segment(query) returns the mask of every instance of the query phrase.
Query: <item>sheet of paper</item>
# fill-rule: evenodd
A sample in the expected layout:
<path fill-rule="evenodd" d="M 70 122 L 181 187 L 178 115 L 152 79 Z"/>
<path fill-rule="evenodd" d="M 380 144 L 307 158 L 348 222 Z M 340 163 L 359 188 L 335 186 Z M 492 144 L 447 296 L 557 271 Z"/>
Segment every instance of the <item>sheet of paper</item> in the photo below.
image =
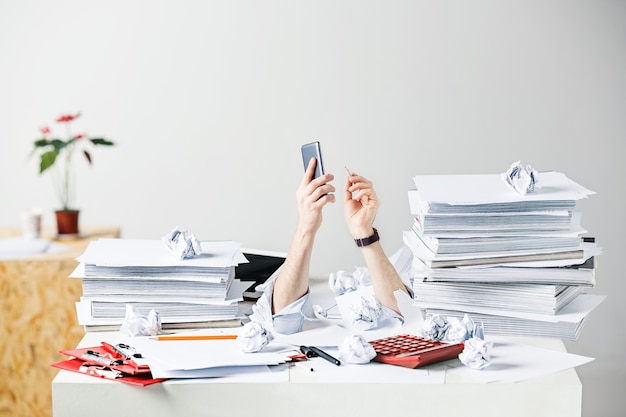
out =
<path fill-rule="evenodd" d="M 316 382 L 333 383 L 392 383 L 396 384 L 400 383 L 423 384 L 443 384 L 445 381 L 445 370 L 434 367 L 429 367 L 413 369 L 407 368 L 375 362 L 371 362 L 366 364 L 344 364 L 337 366 L 319 357 L 315 357 L 303 362 L 298 362 L 295 366 L 299 368 L 304 375 L 304 380 L 314 379 Z M 336 357 L 338 351 L 330 349 L 326 352 Z"/>
<path fill-rule="evenodd" d="M 454 204 L 494 203 L 505 203 L 519 201 L 562 200 L 577 200 L 595 193 L 570 180 L 563 173 L 555 172 L 539 172 L 538 177 L 538 186 L 534 192 L 524 195 L 520 195 L 503 181 L 500 174 L 470 175 L 419 175 L 413 178 L 423 200 L 431 202 L 440 202 Z"/>
<path fill-rule="evenodd" d="M 285 363 L 289 355 L 294 353 L 294 347 L 278 344 L 268 346 L 261 352 L 243 354 L 237 340 L 192 340 L 180 341 L 176 340 L 162 341 L 154 340 L 149 337 L 126 337 L 120 334 L 116 340 L 106 340 L 109 344 L 125 343 L 132 347 L 144 357 L 146 362 L 149 366 L 162 371 L 183 371 L 236 366 L 273 365 Z M 224 329 L 205 329 L 192 332 L 181 332 L 176 334 L 193 335 L 204 335 L 237 334 L 241 329 L 241 327 Z"/>
<path fill-rule="evenodd" d="M 289 364 L 281 364 L 270 366 L 264 365 L 219 367 L 215 368 L 187 370 L 180 370 L 168 371 L 152 367 L 151 371 L 154 378 L 167 378 L 184 379 L 186 383 L 190 379 L 207 378 L 202 383 L 271 383 L 289 382 Z M 176 381 L 171 381 L 171 383 L 176 383 Z"/>
<path fill-rule="evenodd" d="M 586 294 L 580 294 L 567 305 L 562 308 L 557 314 L 536 314 L 524 312 L 510 311 L 477 307 L 470 310 L 477 313 L 512 317 L 530 320 L 542 321 L 555 323 L 562 322 L 575 323 L 579 322 L 584 318 L 606 298 L 606 295 Z M 445 307 L 435 307 L 439 309 L 455 310 L 454 306 L 447 306 Z M 471 312 L 467 313 L 471 316 Z"/>
<path fill-rule="evenodd" d="M 218 267 L 231 266 L 248 262 L 241 251 L 239 242 L 229 241 L 223 241 L 201 242 L 202 250 L 202 256 L 180 260 L 176 258 L 160 240 L 122 239 L 102 238 L 90 243 L 83 254 L 77 258 L 78 261 L 90 264 L 105 266 L 141 266 L 160 267 L 183 266 Z"/>
<path fill-rule="evenodd" d="M 395 295 L 400 309 L 405 319 L 404 325 L 397 320 L 388 320 L 382 328 L 363 331 L 352 329 L 342 321 L 340 325 L 329 322 L 317 322 L 318 326 L 292 335 L 281 335 L 276 338 L 276 342 L 300 346 L 337 347 L 351 334 L 361 334 L 367 341 L 404 333 L 421 335 L 423 327 L 423 318 L 421 310 L 414 305 L 411 297 L 402 291 L 397 291 Z M 343 310 L 342 315 L 346 315 L 351 302 L 357 302 L 360 296 L 372 293 L 371 287 L 362 287 L 362 290 L 355 291 L 336 298 L 340 311 Z"/>
<path fill-rule="evenodd" d="M 500 381 L 507 382 L 516 382 L 536 378 L 585 364 L 595 359 L 569 353 L 540 348 L 511 341 L 504 338 L 493 338 L 487 337 L 487 339 L 494 342 L 491 355 L 491 362 L 489 366 L 481 370 L 474 370 L 468 367 L 461 365 L 449 369 L 450 372 L 472 379 L 487 383 Z"/>

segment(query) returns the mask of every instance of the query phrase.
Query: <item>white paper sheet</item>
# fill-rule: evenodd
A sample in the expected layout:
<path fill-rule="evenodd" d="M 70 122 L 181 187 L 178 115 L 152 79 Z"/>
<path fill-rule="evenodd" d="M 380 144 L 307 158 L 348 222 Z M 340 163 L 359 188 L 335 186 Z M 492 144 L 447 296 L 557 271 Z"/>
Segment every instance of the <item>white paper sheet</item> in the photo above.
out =
<path fill-rule="evenodd" d="M 481 370 L 474 370 L 462 365 L 450 368 L 449 371 L 461 376 L 487 383 L 500 381 L 509 382 L 516 382 L 536 378 L 585 364 L 595 359 L 569 353 L 540 348 L 529 345 L 514 342 L 503 338 L 487 337 L 486 340 L 494 342 L 491 354 L 491 362 L 489 366 Z"/>
<path fill-rule="evenodd" d="M 118 267 L 129 266 L 164 267 L 180 266 L 217 267 L 231 266 L 248 262 L 241 251 L 239 242 L 229 241 L 219 241 L 201 242 L 202 250 L 202 255 L 194 258 L 180 260 L 173 256 L 160 240 L 120 239 L 102 238 L 90 243 L 83 254 L 76 259 L 81 262 L 102 266 L 111 266 Z"/>
<path fill-rule="evenodd" d="M 538 186 L 532 194 L 520 195 L 508 186 L 502 179 L 500 174 L 470 175 L 419 175 L 414 177 L 414 181 L 423 200 L 430 202 L 439 202 L 455 204 L 506 203 L 520 201 L 571 200 L 581 199 L 595 193 L 570 180 L 562 173 L 558 172 L 539 172 L 538 177 Z"/>

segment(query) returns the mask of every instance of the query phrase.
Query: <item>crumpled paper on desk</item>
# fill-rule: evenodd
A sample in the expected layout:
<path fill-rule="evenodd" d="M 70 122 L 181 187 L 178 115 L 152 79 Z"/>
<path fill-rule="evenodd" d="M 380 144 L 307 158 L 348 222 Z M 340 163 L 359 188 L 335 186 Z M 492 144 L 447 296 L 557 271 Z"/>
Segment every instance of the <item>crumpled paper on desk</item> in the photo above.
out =
<path fill-rule="evenodd" d="M 355 303 L 351 305 L 350 316 L 349 316 L 352 327 L 359 330 L 367 330 L 377 328 L 382 321 L 387 317 L 384 313 L 382 306 L 374 296 L 375 295 L 369 295 L 367 296 L 360 296 L 360 303 Z"/>
<path fill-rule="evenodd" d="M 172 230 L 172 231 L 162 238 L 164 245 L 180 260 L 188 258 L 192 258 L 198 256 L 202 253 L 201 245 L 194 234 L 186 230 L 181 230 L 177 227 Z"/>
<path fill-rule="evenodd" d="M 484 332 L 482 323 L 476 324 L 466 313 L 461 321 L 456 317 L 449 317 L 445 318 L 437 314 L 429 314 L 424 321 L 424 336 L 430 339 L 450 342 L 455 343 L 459 343 L 473 337 L 484 338 Z"/>
<path fill-rule="evenodd" d="M 242 329 L 237 338 L 237 340 L 243 352 L 249 353 L 253 352 L 257 352 L 264 348 L 273 338 L 273 336 L 260 322 L 252 321 L 245 324 Z"/>
<path fill-rule="evenodd" d="M 120 332 L 125 333 L 132 337 L 139 336 L 154 336 L 160 334 L 162 329 L 159 313 L 153 309 L 146 315 L 140 314 L 136 308 L 130 304 L 126 304 L 126 313 L 125 318 L 120 328 Z"/>
<path fill-rule="evenodd" d="M 464 346 L 464 350 L 458 356 L 461 362 L 472 369 L 476 369 L 477 370 L 482 369 L 490 365 L 491 357 L 491 350 L 493 346 L 493 342 L 489 342 L 477 337 L 473 337 L 465 341 Z"/>
<path fill-rule="evenodd" d="M 424 322 L 424 336 L 431 339 L 444 341 L 452 343 L 464 343 L 464 350 L 458 357 L 463 364 L 473 369 L 482 369 L 490 365 L 490 355 L 493 344 L 484 340 L 484 328 L 482 323 L 476 324 L 466 313 L 461 321 L 456 317 L 449 317 L 446 319 L 436 314 L 428 315 Z"/>
<path fill-rule="evenodd" d="M 511 165 L 509 169 L 504 173 L 502 175 L 504 182 L 520 194 L 524 195 L 533 192 L 537 184 L 537 171 L 533 169 L 529 164 L 523 167 L 519 160 Z"/>
<path fill-rule="evenodd" d="M 366 341 L 364 337 L 360 335 L 355 334 L 353 335 L 347 336 L 339 347 L 339 358 L 342 362 L 354 364 L 361 364 L 368 363 L 377 355 L 372 345 Z"/>
<path fill-rule="evenodd" d="M 369 270 L 365 267 L 357 267 L 353 273 L 349 273 L 341 270 L 330 274 L 329 279 L 329 287 L 334 294 L 338 296 L 342 295 L 348 292 L 354 291 L 363 286 L 371 284 L 371 279 L 369 274 Z"/>

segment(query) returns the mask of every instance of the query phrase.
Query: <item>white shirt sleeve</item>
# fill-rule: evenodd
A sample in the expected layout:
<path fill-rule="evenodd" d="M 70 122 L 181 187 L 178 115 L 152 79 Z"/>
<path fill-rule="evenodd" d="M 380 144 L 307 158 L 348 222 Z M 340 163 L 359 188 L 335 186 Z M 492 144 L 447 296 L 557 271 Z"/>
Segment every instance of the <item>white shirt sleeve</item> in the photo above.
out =
<path fill-rule="evenodd" d="M 281 334 L 292 334 L 301 331 L 304 323 L 305 316 L 304 312 L 310 308 L 309 292 L 295 301 L 274 314 L 272 314 L 272 300 L 274 284 L 274 280 L 266 283 L 260 288 L 264 290 L 262 295 L 253 307 L 253 313 L 250 317 L 250 321 L 255 321 L 260 323 L 267 329 L 273 332 Z"/>

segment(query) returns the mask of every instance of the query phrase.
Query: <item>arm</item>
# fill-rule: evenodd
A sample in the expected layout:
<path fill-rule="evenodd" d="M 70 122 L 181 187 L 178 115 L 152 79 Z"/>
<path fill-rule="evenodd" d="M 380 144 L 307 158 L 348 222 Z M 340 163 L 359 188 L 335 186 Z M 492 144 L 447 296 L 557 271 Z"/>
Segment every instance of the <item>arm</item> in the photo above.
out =
<path fill-rule="evenodd" d="M 322 222 L 322 209 L 328 203 L 335 202 L 334 187 L 328 183 L 334 179 L 333 174 L 326 174 L 313 180 L 316 163 L 315 159 L 311 159 L 296 193 L 298 208 L 298 224 L 288 254 L 274 285 L 272 301 L 272 312 L 276 313 L 307 293 L 309 282 L 309 273 L 310 263 L 315 236 Z"/>
<path fill-rule="evenodd" d="M 344 188 L 344 214 L 350 233 L 354 239 L 366 238 L 374 234 L 373 223 L 380 203 L 373 188 L 373 184 L 365 178 L 358 175 L 352 174 L 346 180 Z M 409 293 L 397 272 L 385 254 L 381 245 L 378 241 L 367 246 L 361 247 L 361 251 L 363 255 L 371 277 L 374 294 L 381 304 L 400 314 L 394 292 L 399 289 Z"/>

